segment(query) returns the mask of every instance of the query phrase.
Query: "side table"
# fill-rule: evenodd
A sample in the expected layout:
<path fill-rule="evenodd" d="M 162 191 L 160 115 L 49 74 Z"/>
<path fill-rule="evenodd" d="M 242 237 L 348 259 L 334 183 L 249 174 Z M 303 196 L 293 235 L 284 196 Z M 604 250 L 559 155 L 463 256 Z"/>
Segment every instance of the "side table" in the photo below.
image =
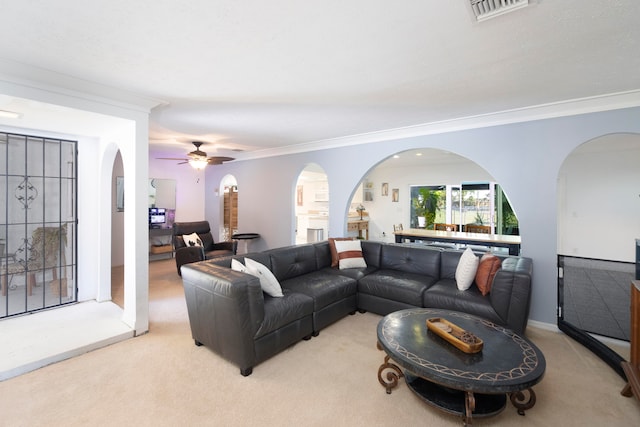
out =
<path fill-rule="evenodd" d="M 260 238 L 260 234 L 256 233 L 237 233 L 232 235 L 232 239 L 237 240 L 243 243 L 242 247 L 243 245 L 242 251 L 238 251 L 239 253 L 244 254 L 248 253 L 249 242 L 255 239 Z"/>

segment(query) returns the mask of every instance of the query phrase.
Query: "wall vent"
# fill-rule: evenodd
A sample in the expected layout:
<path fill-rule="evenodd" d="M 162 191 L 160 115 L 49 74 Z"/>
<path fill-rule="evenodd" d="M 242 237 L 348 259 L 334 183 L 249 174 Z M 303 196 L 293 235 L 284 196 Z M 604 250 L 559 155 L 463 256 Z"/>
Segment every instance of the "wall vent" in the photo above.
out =
<path fill-rule="evenodd" d="M 529 0 L 469 0 L 473 14 L 478 22 L 479 22 L 525 7 L 529 5 Z"/>

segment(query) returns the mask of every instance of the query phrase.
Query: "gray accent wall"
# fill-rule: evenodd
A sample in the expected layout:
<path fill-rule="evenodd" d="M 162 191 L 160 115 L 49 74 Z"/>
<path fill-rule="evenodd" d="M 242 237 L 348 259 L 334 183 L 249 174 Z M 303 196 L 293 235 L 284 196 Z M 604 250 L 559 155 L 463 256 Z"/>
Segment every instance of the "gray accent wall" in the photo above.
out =
<path fill-rule="evenodd" d="M 640 108 L 628 108 L 601 112 L 427 135 L 399 138 L 303 153 L 234 162 L 206 169 L 206 189 L 217 189 L 223 176 L 231 174 L 237 179 L 239 192 L 239 232 L 258 232 L 263 238 L 252 242 L 252 250 L 262 250 L 291 244 L 295 222 L 295 187 L 298 175 L 309 162 L 319 164 L 327 172 L 330 193 L 329 212 L 329 236 L 340 236 L 346 234 L 346 215 L 351 198 L 361 180 L 379 163 L 393 154 L 406 150 L 426 147 L 446 150 L 467 158 L 476 163 L 499 183 L 508 195 L 519 219 L 522 239 L 522 255 L 532 258 L 534 262 L 531 320 L 555 324 L 557 300 L 556 258 L 558 253 L 558 206 L 557 199 L 559 174 L 564 161 L 576 147 L 595 138 L 614 133 L 640 133 Z M 219 228 L 219 196 L 212 190 L 205 194 L 205 215 L 214 230 Z M 629 236 L 629 253 L 634 250 L 633 239 L 640 236 Z M 628 217 L 638 218 L 638 212 L 630 212 Z"/>

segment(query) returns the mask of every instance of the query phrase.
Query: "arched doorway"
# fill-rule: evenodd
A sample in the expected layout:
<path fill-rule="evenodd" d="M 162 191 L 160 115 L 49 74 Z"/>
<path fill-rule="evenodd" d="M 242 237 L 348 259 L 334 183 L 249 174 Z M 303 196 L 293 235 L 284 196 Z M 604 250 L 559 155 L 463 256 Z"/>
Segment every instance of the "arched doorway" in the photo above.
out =
<path fill-rule="evenodd" d="M 640 180 L 640 170 L 636 162 L 640 157 L 640 134 L 609 134 L 582 144 L 569 154 L 561 166 L 558 178 L 557 211 L 558 292 L 558 325 L 561 330 L 584 345 L 600 357 L 622 376 L 621 361 L 628 351 L 624 343 L 630 340 L 630 321 L 629 296 L 630 284 L 635 275 L 635 239 L 640 238 L 640 206 L 638 202 L 638 184 Z"/>
<path fill-rule="evenodd" d="M 219 189 L 221 216 L 219 238 L 222 241 L 231 241 L 233 234 L 238 233 L 238 186 L 236 178 L 232 175 L 225 175 L 221 181 Z"/>
<path fill-rule="evenodd" d="M 124 309 L 124 201 L 124 172 L 122 159 L 120 151 L 118 150 L 114 159 L 112 175 L 112 204 L 115 208 L 112 210 L 111 225 L 111 294 L 110 299 L 116 304 Z"/>
<path fill-rule="evenodd" d="M 329 188 L 327 176 L 323 169 L 318 165 L 309 163 L 299 175 L 295 186 L 294 203 L 295 226 L 294 244 L 302 244 L 327 239 L 329 235 Z"/>

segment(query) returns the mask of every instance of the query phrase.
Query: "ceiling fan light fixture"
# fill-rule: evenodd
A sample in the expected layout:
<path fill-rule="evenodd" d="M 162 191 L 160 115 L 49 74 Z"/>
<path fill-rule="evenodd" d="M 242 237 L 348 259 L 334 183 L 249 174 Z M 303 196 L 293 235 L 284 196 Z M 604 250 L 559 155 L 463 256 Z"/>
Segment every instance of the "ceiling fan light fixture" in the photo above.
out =
<path fill-rule="evenodd" d="M 200 158 L 193 158 L 189 159 L 189 163 L 193 168 L 197 170 L 201 170 L 205 168 L 207 166 L 208 162 L 206 158 L 198 157 Z"/>

